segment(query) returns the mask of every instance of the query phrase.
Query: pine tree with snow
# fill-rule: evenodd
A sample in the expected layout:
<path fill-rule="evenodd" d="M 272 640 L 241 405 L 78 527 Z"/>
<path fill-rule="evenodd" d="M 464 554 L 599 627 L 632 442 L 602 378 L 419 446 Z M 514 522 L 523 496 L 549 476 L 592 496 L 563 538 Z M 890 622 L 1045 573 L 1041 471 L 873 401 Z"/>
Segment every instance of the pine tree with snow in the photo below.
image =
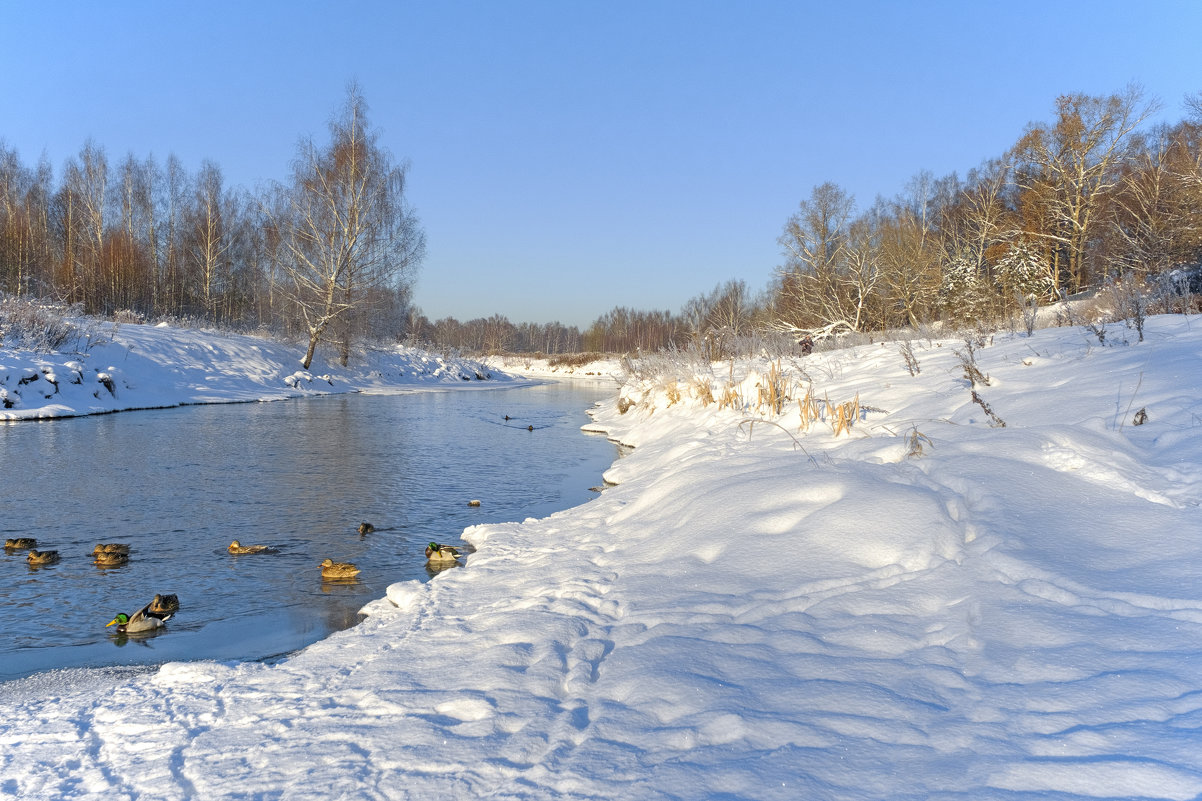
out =
<path fill-rule="evenodd" d="M 990 297 L 990 289 L 974 260 L 961 254 L 953 257 L 944 267 L 940 290 L 940 296 L 943 307 L 950 316 L 956 319 L 966 321 L 978 321 L 984 319 L 987 315 Z"/>
<path fill-rule="evenodd" d="M 1010 297 L 1017 293 L 1023 300 L 1049 300 L 1056 297 L 1057 285 L 1045 256 L 1031 243 L 1023 238 L 1012 244 L 1004 256 L 997 262 L 996 269 L 997 278 L 1005 293 Z"/>

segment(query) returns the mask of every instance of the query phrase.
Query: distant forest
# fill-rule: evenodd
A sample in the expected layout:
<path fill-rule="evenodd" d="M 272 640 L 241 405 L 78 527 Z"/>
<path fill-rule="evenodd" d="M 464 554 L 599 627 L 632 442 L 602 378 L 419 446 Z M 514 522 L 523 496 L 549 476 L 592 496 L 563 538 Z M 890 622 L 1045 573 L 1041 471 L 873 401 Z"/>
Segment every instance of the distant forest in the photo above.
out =
<path fill-rule="evenodd" d="M 428 320 L 412 302 L 412 285 L 424 253 L 424 234 L 404 195 L 405 168 L 379 147 L 366 116 L 366 104 L 353 85 L 324 145 L 301 143 L 290 182 L 256 192 L 225 184 L 220 166 L 208 161 L 191 174 L 172 155 L 162 164 L 130 155 L 111 163 L 102 146 L 89 141 L 56 172 L 45 158 L 30 166 L 0 140 L 0 293 L 70 303 L 85 313 L 307 336 L 311 352 L 320 340 L 338 344 L 345 359 L 354 340 L 399 341 L 471 352 L 629 352 L 741 337 L 752 332 L 873 331 L 944 321 L 966 326 L 998 320 L 1022 307 L 1115 282 L 1144 286 L 1181 267 L 1202 264 L 1202 94 L 1186 97 L 1187 118 L 1173 125 L 1147 125 L 1158 105 L 1135 87 L 1110 96 L 1065 95 L 1056 100 L 1051 120 L 1031 123 L 1007 152 L 986 160 L 963 178 L 918 172 L 898 198 L 878 198 L 864 209 L 834 182 L 814 187 L 785 222 L 779 240 L 783 258 L 762 292 L 734 279 L 686 302 L 678 313 L 619 307 L 601 316 L 584 331 L 557 323 L 514 323 L 503 317 Z"/>

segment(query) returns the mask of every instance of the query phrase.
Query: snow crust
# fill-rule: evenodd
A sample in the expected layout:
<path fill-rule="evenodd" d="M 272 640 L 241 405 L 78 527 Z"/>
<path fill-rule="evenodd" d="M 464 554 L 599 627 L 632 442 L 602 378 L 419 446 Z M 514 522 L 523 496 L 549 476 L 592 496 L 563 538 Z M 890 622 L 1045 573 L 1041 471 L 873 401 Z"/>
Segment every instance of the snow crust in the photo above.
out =
<path fill-rule="evenodd" d="M 1081 329 L 1047 329 L 1028 337 L 1000 333 L 975 353 L 990 385 L 975 387 L 1007 427 L 995 427 L 972 397 L 952 340 L 911 342 L 921 372 L 911 376 L 895 342 L 816 354 L 791 368 L 793 380 L 838 404 L 858 396 L 863 409 L 849 432 L 836 436 L 829 419 L 802 428 L 798 403 L 759 425 L 751 389 L 767 380 L 770 365 L 751 362 L 693 377 L 692 386 L 648 379 L 594 410 L 592 427 L 636 448 L 606 473 L 613 486 L 588 504 L 543 519 L 468 528 L 466 569 L 444 572 L 428 583 L 399 582 L 365 608 L 366 620 L 277 664 L 173 663 L 152 671 L 63 670 L 0 685 L 0 795 L 32 799 L 340 798 L 353 799 L 986 799 L 1197 798 L 1202 792 L 1202 332 L 1195 317 L 1157 317 L 1139 345 L 1112 329 L 1105 348 Z M 733 408 L 705 402 L 702 383 L 738 382 L 744 401 Z"/>

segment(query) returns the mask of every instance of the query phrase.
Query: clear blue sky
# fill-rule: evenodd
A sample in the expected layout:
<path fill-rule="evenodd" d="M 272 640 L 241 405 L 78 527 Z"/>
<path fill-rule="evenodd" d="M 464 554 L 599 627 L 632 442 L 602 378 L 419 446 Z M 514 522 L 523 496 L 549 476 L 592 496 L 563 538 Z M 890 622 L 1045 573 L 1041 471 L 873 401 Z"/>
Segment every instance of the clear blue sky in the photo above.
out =
<path fill-rule="evenodd" d="M 1057 94 L 1110 94 L 1135 81 L 1163 101 L 1166 121 L 1183 118 L 1182 96 L 1202 90 L 1202 3 L 1181 1 L 893 2 L 622 1 L 492 2 L 373 0 L 330 2 L 122 2 L 9 0 L 0 10 L 0 136 L 31 166 L 44 153 L 57 170 L 91 136 L 115 162 L 130 152 L 163 160 L 173 151 L 194 172 L 205 157 L 222 166 L 228 185 L 284 180 L 301 135 L 324 141 L 326 121 L 343 100 L 348 81 L 358 80 L 389 151 L 411 162 L 410 195 L 428 234 L 428 255 L 417 284 L 416 301 L 432 319 L 503 314 L 515 322 L 558 320 L 583 327 L 616 305 L 676 311 L 690 298 L 734 277 L 761 290 L 781 260 L 777 238 L 787 218 L 815 184 L 834 180 L 868 207 L 877 195 L 892 197 L 920 170 L 963 173 L 1014 144 L 1028 122 L 1050 118 Z"/>

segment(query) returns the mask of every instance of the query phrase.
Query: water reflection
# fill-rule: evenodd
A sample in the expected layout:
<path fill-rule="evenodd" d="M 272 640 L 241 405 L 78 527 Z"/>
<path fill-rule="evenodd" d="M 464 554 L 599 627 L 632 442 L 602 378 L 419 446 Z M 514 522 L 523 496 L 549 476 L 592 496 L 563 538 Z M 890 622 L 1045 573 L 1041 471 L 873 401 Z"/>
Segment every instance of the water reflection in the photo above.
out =
<path fill-rule="evenodd" d="M 425 570 L 428 576 L 432 578 L 442 572 L 464 567 L 462 563 L 456 561 L 448 562 L 441 562 L 435 563 L 427 561 L 425 565 Z"/>
<path fill-rule="evenodd" d="M 112 632 L 108 636 L 115 646 L 122 647 L 132 643 L 148 648 L 152 647 L 148 641 L 168 633 L 166 628 L 152 630 L 143 632 Z"/>
<path fill-rule="evenodd" d="M 295 649 L 357 621 L 357 610 L 395 581 L 437 575 L 425 565 L 424 548 L 430 540 L 460 545 L 459 534 L 466 525 L 539 516 L 585 502 L 617 450 L 602 437 L 581 434 L 585 409 L 613 390 L 604 385 L 553 385 L 532 388 L 419 393 L 389 396 L 342 396 L 293 402 L 197 407 L 0 426 L 0 452 L 10 468 L 3 489 L 6 512 L 0 526 L 15 526 L 4 537 L 35 537 L 43 547 L 60 551 L 59 564 L 26 567 L 24 550 L 0 554 L 0 600 L 14 617 L 39 620 L 37 630 L 10 626 L 0 634 L 0 680 L 56 667 L 197 658 L 265 658 Z M 102 625 L 123 607 L 140 607 L 148 596 L 177 592 L 183 606 L 151 648 L 114 648 Z M 115 541 L 131 544 L 130 562 L 113 568 L 92 563 L 95 544 Z M 324 558 L 355 563 L 363 570 L 353 582 L 323 582 L 319 565 Z M 277 554 L 233 555 L 227 550 L 232 540 L 271 546 Z M 360 536 L 361 522 L 370 521 L 376 530 Z"/>

